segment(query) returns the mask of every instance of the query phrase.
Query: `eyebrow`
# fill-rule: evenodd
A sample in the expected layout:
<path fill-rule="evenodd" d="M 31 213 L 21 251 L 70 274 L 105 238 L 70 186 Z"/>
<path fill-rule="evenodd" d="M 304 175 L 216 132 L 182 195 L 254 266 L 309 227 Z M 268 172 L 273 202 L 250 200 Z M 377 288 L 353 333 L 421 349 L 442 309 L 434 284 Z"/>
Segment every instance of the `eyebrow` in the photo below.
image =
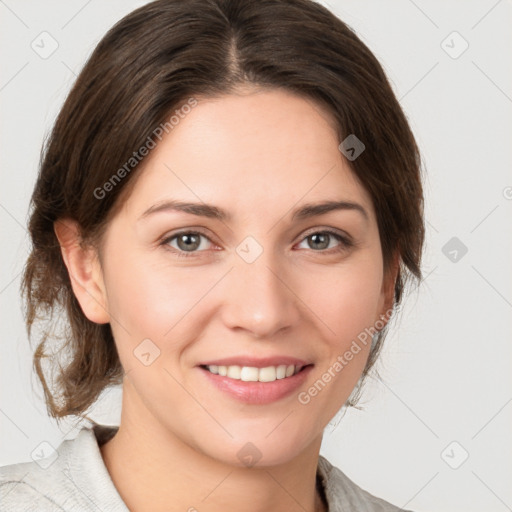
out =
<path fill-rule="evenodd" d="M 223 221 L 229 221 L 233 217 L 228 212 L 216 206 L 204 203 L 187 202 L 175 200 L 166 200 L 152 206 L 143 213 L 139 218 L 140 220 L 158 212 L 169 212 L 176 211 L 203 217 L 211 218 Z M 292 220 L 298 219 L 301 220 L 325 214 L 332 211 L 346 210 L 359 212 L 368 221 L 369 215 L 362 205 L 354 202 L 341 200 L 339 201 L 327 201 L 314 204 L 310 203 L 303 205 L 299 208 L 295 209 L 292 214 Z"/>
<path fill-rule="evenodd" d="M 325 214 L 332 211 L 343 210 L 355 211 L 360 213 L 368 222 L 369 218 L 369 215 L 362 205 L 358 203 L 340 200 L 341 201 L 327 201 L 315 204 L 306 204 L 298 209 L 296 209 L 292 215 L 292 219 L 304 219 Z"/>

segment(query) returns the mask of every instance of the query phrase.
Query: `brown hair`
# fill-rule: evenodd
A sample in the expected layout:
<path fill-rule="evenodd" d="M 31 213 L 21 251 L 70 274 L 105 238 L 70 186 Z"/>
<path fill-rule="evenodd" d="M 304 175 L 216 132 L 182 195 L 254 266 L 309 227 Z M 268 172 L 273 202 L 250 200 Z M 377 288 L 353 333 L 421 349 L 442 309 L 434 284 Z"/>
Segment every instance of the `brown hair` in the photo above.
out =
<path fill-rule="evenodd" d="M 38 178 L 32 195 L 29 228 L 33 246 L 24 270 L 22 289 L 27 306 L 25 315 L 29 338 L 36 318 L 45 321 L 34 356 L 33 365 L 43 385 L 48 413 L 57 420 L 68 415 L 82 416 L 107 386 L 122 383 L 123 372 L 109 324 L 99 325 L 87 320 L 74 294 L 54 231 L 54 221 L 67 217 L 77 220 L 84 243 L 97 241 L 134 180 L 138 164 L 98 199 L 98 192 L 134 154 L 182 103 L 195 96 L 211 97 L 228 94 L 247 84 L 287 90 L 325 106 L 332 114 L 338 128 L 340 141 L 352 133 L 367 146 L 364 152 L 349 165 L 372 198 L 376 212 L 385 270 L 389 269 L 396 250 L 400 255 L 400 266 L 394 293 L 395 306 L 400 303 L 407 278 L 421 279 L 420 263 L 424 236 L 420 154 L 406 118 L 377 59 L 351 29 L 328 10 L 311 0 L 156 0 L 130 13 L 108 31 L 85 64 L 62 108 L 42 154 Z M 365 377 L 376 361 L 387 327 L 379 332 L 361 378 Z M 44 375 L 42 362 L 48 358 L 51 370 L 59 367 L 51 384 Z M 63 341 L 60 351 L 46 352 L 53 338 Z M 67 359 L 62 366 L 57 355 L 62 349 Z"/>

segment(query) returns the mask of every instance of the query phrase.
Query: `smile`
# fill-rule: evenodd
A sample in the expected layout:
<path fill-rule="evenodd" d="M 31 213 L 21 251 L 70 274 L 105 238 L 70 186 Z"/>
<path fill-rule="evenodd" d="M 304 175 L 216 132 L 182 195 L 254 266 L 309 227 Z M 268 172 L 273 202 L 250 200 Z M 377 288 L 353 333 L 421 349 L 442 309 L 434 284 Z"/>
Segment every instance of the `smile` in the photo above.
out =
<path fill-rule="evenodd" d="M 303 367 L 302 365 L 289 365 L 269 366 L 261 368 L 247 366 L 229 365 L 231 366 L 217 365 L 206 365 L 202 366 L 211 373 L 236 380 L 240 380 L 246 382 L 272 382 L 281 379 L 285 379 L 293 376 L 301 371 Z"/>
<path fill-rule="evenodd" d="M 305 363 L 299 365 L 287 364 L 282 364 L 274 366 L 263 366 L 259 367 L 253 366 L 204 364 L 197 366 L 209 384 L 231 398 L 247 404 L 258 405 L 269 404 L 290 396 L 294 393 L 305 383 L 314 365 Z"/>

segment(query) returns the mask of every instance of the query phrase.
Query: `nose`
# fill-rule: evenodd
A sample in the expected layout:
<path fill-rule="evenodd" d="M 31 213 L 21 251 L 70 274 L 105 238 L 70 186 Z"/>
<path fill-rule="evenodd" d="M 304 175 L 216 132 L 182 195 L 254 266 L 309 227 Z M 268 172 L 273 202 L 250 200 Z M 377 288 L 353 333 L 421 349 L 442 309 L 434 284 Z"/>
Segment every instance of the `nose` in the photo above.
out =
<path fill-rule="evenodd" d="M 293 280 L 284 267 L 285 263 L 278 264 L 271 256 L 270 251 L 264 251 L 255 262 L 248 263 L 240 259 L 229 274 L 226 285 L 226 299 L 223 304 L 222 315 L 224 323 L 227 327 L 233 330 L 244 331 L 254 338 L 261 339 L 271 339 L 294 327 L 301 317 L 300 308 L 301 301 L 294 290 Z"/>

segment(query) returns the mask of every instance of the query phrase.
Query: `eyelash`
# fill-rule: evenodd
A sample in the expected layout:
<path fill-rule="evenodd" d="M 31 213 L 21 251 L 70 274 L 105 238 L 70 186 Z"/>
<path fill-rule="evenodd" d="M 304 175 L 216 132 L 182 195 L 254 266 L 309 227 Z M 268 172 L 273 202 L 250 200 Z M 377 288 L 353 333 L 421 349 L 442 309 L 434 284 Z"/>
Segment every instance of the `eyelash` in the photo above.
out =
<path fill-rule="evenodd" d="M 341 252 L 355 246 L 355 243 L 349 238 L 342 235 L 337 232 L 327 229 L 325 230 L 320 230 L 311 232 L 303 237 L 300 242 L 302 242 L 311 236 L 317 234 L 327 234 L 332 236 L 340 242 L 340 245 L 334 248 L 321 250 L 310 250 L 314 252 L 330 254 Z M 205 252 L 203 251 L 192 251 L 190 252 L 178 250 L 174 248 L 169 247 L 169 243 L 176 238 L 184 234 L 191 235 L 199 235 L 204 237 L 211 243 L 213 243 L 207 235 L 200 231 L 191 230 L 189 231 L 181 231 L 163 239 L 160 244 L 162 246 L 174 253 L 177 257 L 184 258 L 196 257 L 198 253 Z"/>

